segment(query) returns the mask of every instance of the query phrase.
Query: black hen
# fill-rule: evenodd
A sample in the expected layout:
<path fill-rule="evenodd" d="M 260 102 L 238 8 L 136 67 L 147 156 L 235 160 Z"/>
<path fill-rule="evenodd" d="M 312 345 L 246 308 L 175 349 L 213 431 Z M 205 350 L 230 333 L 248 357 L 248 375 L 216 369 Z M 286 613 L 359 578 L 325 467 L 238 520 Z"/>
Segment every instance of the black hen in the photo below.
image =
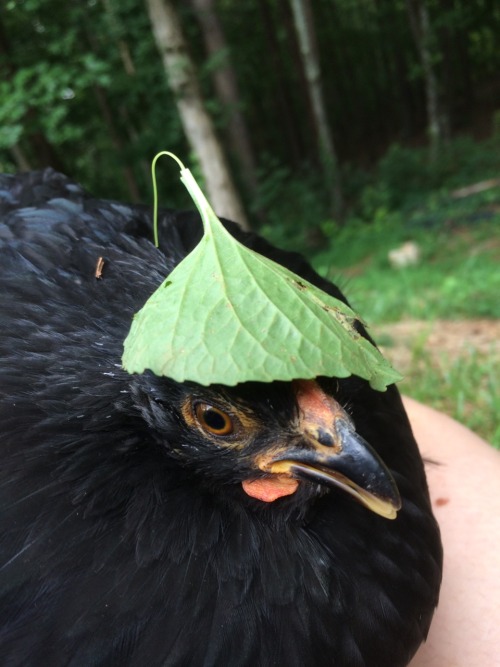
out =
<path fill-rule="evenodd" d="M 425 638 L 437 600 L 441 573 L 441 550 L 438 530 L 431 511 L 422 463 L 396 387 L 377 393 L 359 378 L 203 387 L 146 374 L 131 376 L 121 368 L 122 349 L 132 318 L 170 270 L 184 257 L 202 235 L 197 214 L 162 213 L 160 251 L 149 240 L 151 223 L 149 209 L 93 199 L 61 175 L 50 171 L 0 179 L 3 216 L 0 228 L 1 303 L 0 374 L 0 654 L 4 666 L 158 666 L 402 667 Z M 254 236 L 230 228 L 243 242 L 288 267 L 341 299 L 340 290 L 318 277 L 299 256 L 279 251 Z M 384 518 L 351 497 L 382 513 L 397 502 L 394 479 L 403 503 L 395 521 Z"/>

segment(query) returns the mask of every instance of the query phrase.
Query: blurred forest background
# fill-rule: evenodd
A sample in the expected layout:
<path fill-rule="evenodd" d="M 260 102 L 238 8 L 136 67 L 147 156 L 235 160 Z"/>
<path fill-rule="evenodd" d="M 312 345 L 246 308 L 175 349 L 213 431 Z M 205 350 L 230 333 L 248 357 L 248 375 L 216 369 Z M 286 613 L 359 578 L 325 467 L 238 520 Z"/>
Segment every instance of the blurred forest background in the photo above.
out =
<path fill-rule="evenodd" d="M 445 410 L 500 446 L 499 336 L 500 330 L 500 1 L 488 0 L 0 0 L 0 169 L 8 172 L 52 166 L 79 181 L 96 196 L 151 203 L 150 159 L 163 148 L 178 154 L 203 183 L 216 211 L 264 234 L 276 244 L 305 252 L 319 272 L 339 282 L 398 368 L 407 374 L 403 391 Z M 170 207 L 192 207 L 177 178 L 176 167 L 161 164 L 161 204 Z"/>

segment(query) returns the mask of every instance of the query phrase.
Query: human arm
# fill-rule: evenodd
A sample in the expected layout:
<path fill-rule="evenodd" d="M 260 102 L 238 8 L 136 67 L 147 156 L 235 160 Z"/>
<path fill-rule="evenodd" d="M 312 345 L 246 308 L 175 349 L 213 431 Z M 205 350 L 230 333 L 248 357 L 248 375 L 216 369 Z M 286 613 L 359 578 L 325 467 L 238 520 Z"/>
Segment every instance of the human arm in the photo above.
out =
<path fill-rule="evenodd" d="M 406 397 L 405 404 L 415 436 L 425 461 L 433 509 L 441 529 L 444 549 L 444 572 L 440 600 L 426 644 L 422 646 L 411 663 L 410 667 L 494 667 L 500 664 L 500 453 L 462 425 L 445 415 Z"/>

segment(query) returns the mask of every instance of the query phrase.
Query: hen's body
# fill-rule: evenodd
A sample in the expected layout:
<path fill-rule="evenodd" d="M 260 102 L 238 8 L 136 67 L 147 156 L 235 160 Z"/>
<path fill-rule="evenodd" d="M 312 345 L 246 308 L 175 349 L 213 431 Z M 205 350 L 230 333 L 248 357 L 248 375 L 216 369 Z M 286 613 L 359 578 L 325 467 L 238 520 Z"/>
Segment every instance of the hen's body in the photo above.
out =
<path fill-rule="evenodd" d="M 245 385 L 229 389 L 181 384 L 149 374 L 130 376 L 121 367 L 122 348 L 133 316 L 178 261 L 189 251 L 201 234 L 195 214 L 163 214 L 160 252 L 144 237 L 150 223 L 148 209 L 94 200 L 53 171 L 40 174 L 0 180 L 0 194 L 5 211 L 0 229 L 1 304 L 0 369 L 0 655 L 5 666 L 172 666 L 403 667 L 425 637 L 438 596 L 441 560 L 438 530 L 431 512 L 422 464 L 396 388 L 375 393 L 363 379 L 321 380 L 321 386 L 347 408 L 360 435 L 371 444 L 393 474 L 402 498 L 402 508 L 394 522 L 373 514 L 340 490 L 321 491 L 307 481 L 292 495 L 266 504 L 243 493 L 241 483 L 249 474 L 250 463 L 237 448 L 210 443 L 184 421 L 181 407 L 190 396 L 220 405 L 221 399 L 256 419 L 250 447 L 264 449 L 295 420 L 297 408 L 291 384 Z M 250 235 L 245 242 L 338 296 L 340 292 L 320 279 L 298 256 L 282 253 Z M 101 278 L 95 278 L 99 257 L 104 259 Z"/>

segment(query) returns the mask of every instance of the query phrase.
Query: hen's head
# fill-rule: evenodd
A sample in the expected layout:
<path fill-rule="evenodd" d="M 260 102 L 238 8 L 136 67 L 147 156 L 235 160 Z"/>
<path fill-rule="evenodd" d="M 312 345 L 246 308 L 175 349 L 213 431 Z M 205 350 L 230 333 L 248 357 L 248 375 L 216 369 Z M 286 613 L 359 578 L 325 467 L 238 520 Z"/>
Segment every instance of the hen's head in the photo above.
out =
<path fill-rule="evenodd" d="M 377 452 L 357 431 L 353 417 L 352 388 L 356 386 L 372 396 L 375 392 L 367 387 L 367 383 L 357 378 L 342 381 L 326 379 L 269 383 L 246 383 L 233 388 L 217 386 L 202 387 L 193 383 L 178 384 L 146 374 L 133 383 L 134 400 L 156 441 L 174 465 L 179 466 L 210 492 L 230 498 L 258 511 L 273 502 L 275 508 L 304 511 L 316 497 L 323 495 L 333 488 L 349 494 L 373 512 L 390 519 L 395 518 L 400 505 L 399 493 L 392 474 Z"/>

